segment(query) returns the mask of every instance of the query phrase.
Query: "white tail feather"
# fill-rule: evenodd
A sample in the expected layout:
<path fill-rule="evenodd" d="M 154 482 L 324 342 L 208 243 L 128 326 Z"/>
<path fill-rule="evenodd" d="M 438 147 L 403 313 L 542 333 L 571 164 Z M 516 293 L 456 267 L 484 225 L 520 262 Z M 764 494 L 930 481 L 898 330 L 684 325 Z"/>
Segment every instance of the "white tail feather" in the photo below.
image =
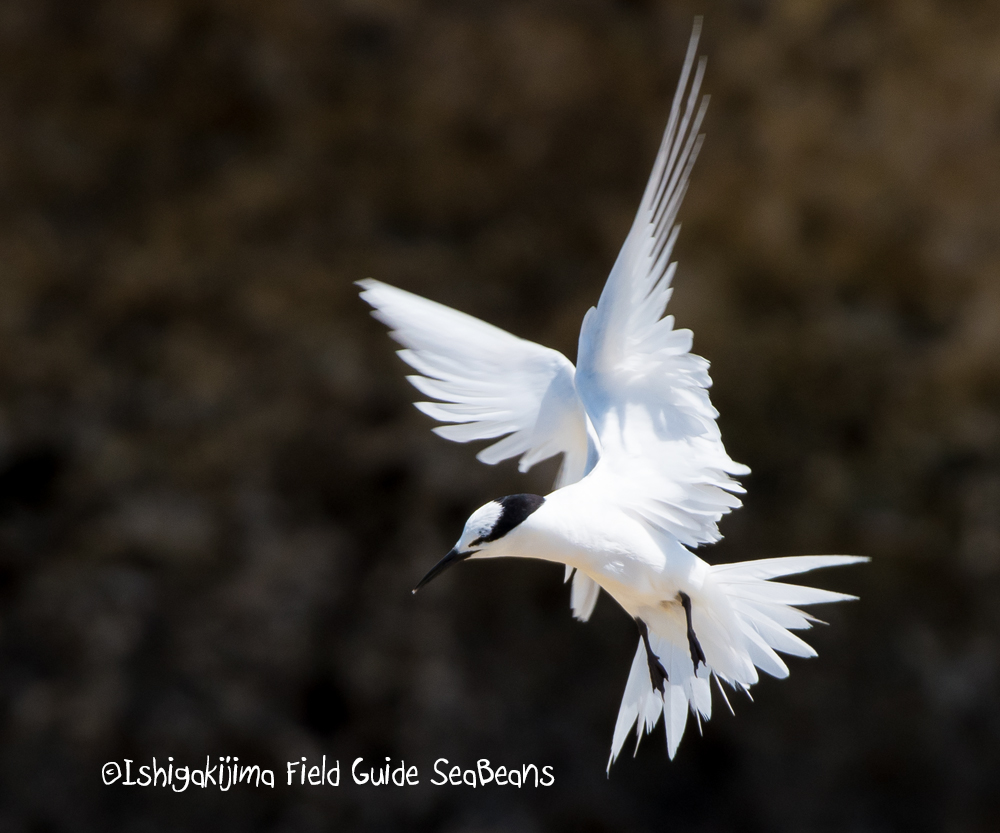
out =
<path fill-rule="evenodd" d="M 571 608 L 574 618 L 582 622 L 588 621 L 593 612 L 600 593 L 600 585 L 584 573 L 577 571 L 573 567 L 566 565 L 564 576 L 564 583 L 569 582 L 572 577 L 573 582 L 571 588 Z"/>
<path fill-rule="evenodd" d="M 650 647 L 667 673 L 663 694 L 653 687 L 644 642 L 640 639 L 631 668 L 615 728 L 608 770 L 618 756 L 632 726 L 636 726 L 637 743 L 664 716 L 669 756 L 673 759 L 685 728 L 689 710 L 701 720 L 711 719 L 711 676 L 749 693 L 749 687 L 758 680 L 757 668 L 777 677 L 788 676 L 788 668 L 776 652 L 803 657 L 816 656 L 816 650 L 790 631 L 808 629 L 816 619 L 790 605 L 842 601 L 856 597 L 813 588 L 770 582 L 770 579 L 825 567 L 869 561 L 864 557 L 836 555 L 779 558 L 713 566 L 702 588 L 690 591 L 693 629 L 708 661 L 694 667 L 686 634 L 686 622 L 679 605 L 670 605 L 642 619 L 647 624 Z"/>
<path fill-rule="evenodd" d="M 578 570 L 573 577 L 571 593 L 571 607 L 575 618 L 584 622 L 588 621 L 595 607 L 599 596 L 600 587 L 593 579 Z"/>

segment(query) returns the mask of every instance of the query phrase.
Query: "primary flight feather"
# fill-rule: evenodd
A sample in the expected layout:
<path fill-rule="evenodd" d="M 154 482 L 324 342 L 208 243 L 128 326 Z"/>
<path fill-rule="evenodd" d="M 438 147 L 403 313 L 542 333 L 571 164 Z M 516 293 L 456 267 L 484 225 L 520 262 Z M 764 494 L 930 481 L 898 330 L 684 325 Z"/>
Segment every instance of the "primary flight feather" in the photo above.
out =
<path fill-rule="evenodd" d="M 789 670 L 777 653 L 813 657 L 814 649 L 790 631 L 809 628 L 815 620 L 797 606 L 852 599 L 845 594 L 771 581 L 782 576 L 865 560 L 854 556 L 803 556 L 710 566 L 691 550 L 719 539 L 718 520 L 740 504 L 741 485 L 733 478 L 750 472 L 726 454 L 709 396 L 708 361 L 691 353 L 692 335 L 665 312 L 677 263 L 670 261 L 679 229 L 677 217 L 701 143 L 700 128 L 709 99 L 699 96 L 706 60 L 695 60 L 701 21 L 696 21 L 666 128 L 640 207 L 598 302 L 583 318 L 576 367 L 561 353 L 517 337 L 473 317 L 374 280 L 361 281 L 361 296 L 404 348 L 398 355 L 417 372 L 407 379 L 431 401 L 416 402 L 417 408 L 442 423 L 434 432 L 453 441 L 493 440 L 476 456 L 487 464 L 518 456 L 521 472 L 554 455 L 564 455 L 553 492 L 547 496 L 515 495 L 490 502 L 471 515 L 455 547 L 421 581 L 418 588 L 450 566 L 466 559 L 507 556 L 536 558 L 564 563 L 575 618 L 589 620 L 602 587 L 635 619 L 640 636 L 614 731 L 609 769 L 634 724 L 638 741 L 663 715 L 669 755 L 673 758 L 691 712 L 699 720 L 711 718 L 711 678 L 747 691 L 758 679 L 757 669 L 782 678 Z"/>

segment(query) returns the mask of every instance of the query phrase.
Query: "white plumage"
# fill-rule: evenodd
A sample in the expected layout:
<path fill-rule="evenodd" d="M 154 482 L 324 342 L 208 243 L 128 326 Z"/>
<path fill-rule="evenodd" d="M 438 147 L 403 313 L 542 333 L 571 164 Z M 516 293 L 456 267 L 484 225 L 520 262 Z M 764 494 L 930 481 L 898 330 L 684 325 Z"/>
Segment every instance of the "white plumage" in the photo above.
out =
<path fill-rule="evenodd" d="M 711 677 L 747 691 L 758 679 L 757 668 L 781 678 L 789 672 L 778 653 L 813 657 L 815 651 L 791 631 L 809 628 L 814 619 L 795 606 L 851 599 L 843 594 L 771 581 L 786 575 L 865 560 L 854 556 L 807 556 L 710 566 L 691 550 L 719 539 L 718 520 L 740 504 L 741 485 L 733 477 L 750 473 L 726 454 L 709 397 L 708 361 L 691 353 L 692 334 L 664 315 L 676 266 L 670 259 L 678 233 L 677 216 L 701 142 L 699 132 L 708 98 L 698 99 L 706 62 L 695 62 L 700 23 L 696 21 L 666 130 L 636 217 L 596 307 L 585 315 L 579 341 L 577 368 L 561 353 L 519 338 L 465 314 L 373 280 L 361 281 L 362 295 L 404 348 L 398 355 L 418 373 L 408 380 L 430 400 L 415 405 L 442 424 L 434 432 L 453 441 L 495 440 L 476 456 L 487 464 L 518 456 L 521 471 L 551 456 L 565 455 L 553 492 L 544 499 L 518 495 L 486 505 L 471 517 L 457 545 L 426 579 L 464 558 L 511 556 L 540 558 L 565 564 L 574 616 L 588 620 L 603 586 L 638 623 L 641 634 L 614 731 L 609 768 L 634 724 L 638 740 L 664 716 L 669 755 L 673 758 L 691 711 L 699 720 L 711 718 Z"/>

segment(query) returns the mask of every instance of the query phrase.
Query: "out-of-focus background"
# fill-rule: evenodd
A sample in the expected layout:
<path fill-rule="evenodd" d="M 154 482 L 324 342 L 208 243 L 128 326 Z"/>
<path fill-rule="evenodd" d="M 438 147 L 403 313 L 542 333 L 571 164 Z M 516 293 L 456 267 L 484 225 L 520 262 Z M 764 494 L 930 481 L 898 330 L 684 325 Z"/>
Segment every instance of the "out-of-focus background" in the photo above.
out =
<path fill-rule="evenodd" d="M 5 831 L 421 829 L 431 831 L 995 831 L 1000 827 L 1000 10 L 989 0 L 647 2 L 599 0 L 452 2 L 292 0 L 8 0 L 0 5 L 0 829 Z M 744 508 L 722 522 L 726 540 L 703 554 L 713 562 L 826 551 L 870 554 L 872 564 L 815 575 L 819 585 L 861 595 L 861 601 L 815 611 L 832 624 L 809 635 L 821 657 L 792 661 L 790 680 L 763 682 L 698 733 L 692 723 L 673 763 L 659 731 L 604 775 L 611 734 L 636 640 L 635 627 L 605 595 L 589 625 L 571 621 L 561 568 L 531 561 L 464 565 L 413 598 L 409 588 L 454 542 L 469 511 L 494 496 L 549 488 L 555 460 L 521 477 L 512 463 L 490 468 L 430 432 L 383 328 L 369 317 L 352 281 L 372 276 L 464 310 L 573 356 L 580 319 L 596 298 L 628 227 L 660 138 L 694 14 L 705 14 L 707 139 L 684 210 L 673 311 L 713 366 L 714 395 L 729 453 L 752 468 Z M 284 772 L 284 761 L 327 756 L 404 759 L 421 767 L 420 788 L 132 789 L 101 785 L 102 762 L 231 755 Z M 429 787 L 434 758 L 555 766 L 550 789 Z"/>

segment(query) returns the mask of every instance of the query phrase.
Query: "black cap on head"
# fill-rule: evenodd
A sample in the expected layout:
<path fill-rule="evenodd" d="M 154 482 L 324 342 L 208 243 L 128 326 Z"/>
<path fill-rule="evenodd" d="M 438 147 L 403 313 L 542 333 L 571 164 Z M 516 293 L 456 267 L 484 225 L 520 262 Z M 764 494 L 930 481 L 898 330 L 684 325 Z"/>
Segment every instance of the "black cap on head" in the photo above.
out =
<path fill-rule="evenodd" d="M 458 546 L 465 546 L 470 549 L 459 550 L 457 546 L 432 568 L 413 590 L 414 593 L 431 580 L 449 567 L 474 555 L 477 551 L 476 546 L 500 539 L 520 524 L 543 504 L 545 499 L 541 496 L 530 494 L 518 494 L 505 497 L 487 504 L 475 512 L 468 523 L 475 521 L 479 524 L 477 531 L 485 533 L 465 544 L 460 541 Z M 468 528 L 463 533 L 463 538 L 469 532 Z M 491 522 L 492 526 L 487 529 L 486 524 Z"/>
<path fill-rule="evenodd" d="M 471 543 L 471 545 L 498 540 L 520 524 L 543 504 L 546 499 L 542 496 L 531 494 L 517 494 L 504 497 L 497 501 L 502 508 L 502 512 L 488 535 L 480 537 Z"/>

